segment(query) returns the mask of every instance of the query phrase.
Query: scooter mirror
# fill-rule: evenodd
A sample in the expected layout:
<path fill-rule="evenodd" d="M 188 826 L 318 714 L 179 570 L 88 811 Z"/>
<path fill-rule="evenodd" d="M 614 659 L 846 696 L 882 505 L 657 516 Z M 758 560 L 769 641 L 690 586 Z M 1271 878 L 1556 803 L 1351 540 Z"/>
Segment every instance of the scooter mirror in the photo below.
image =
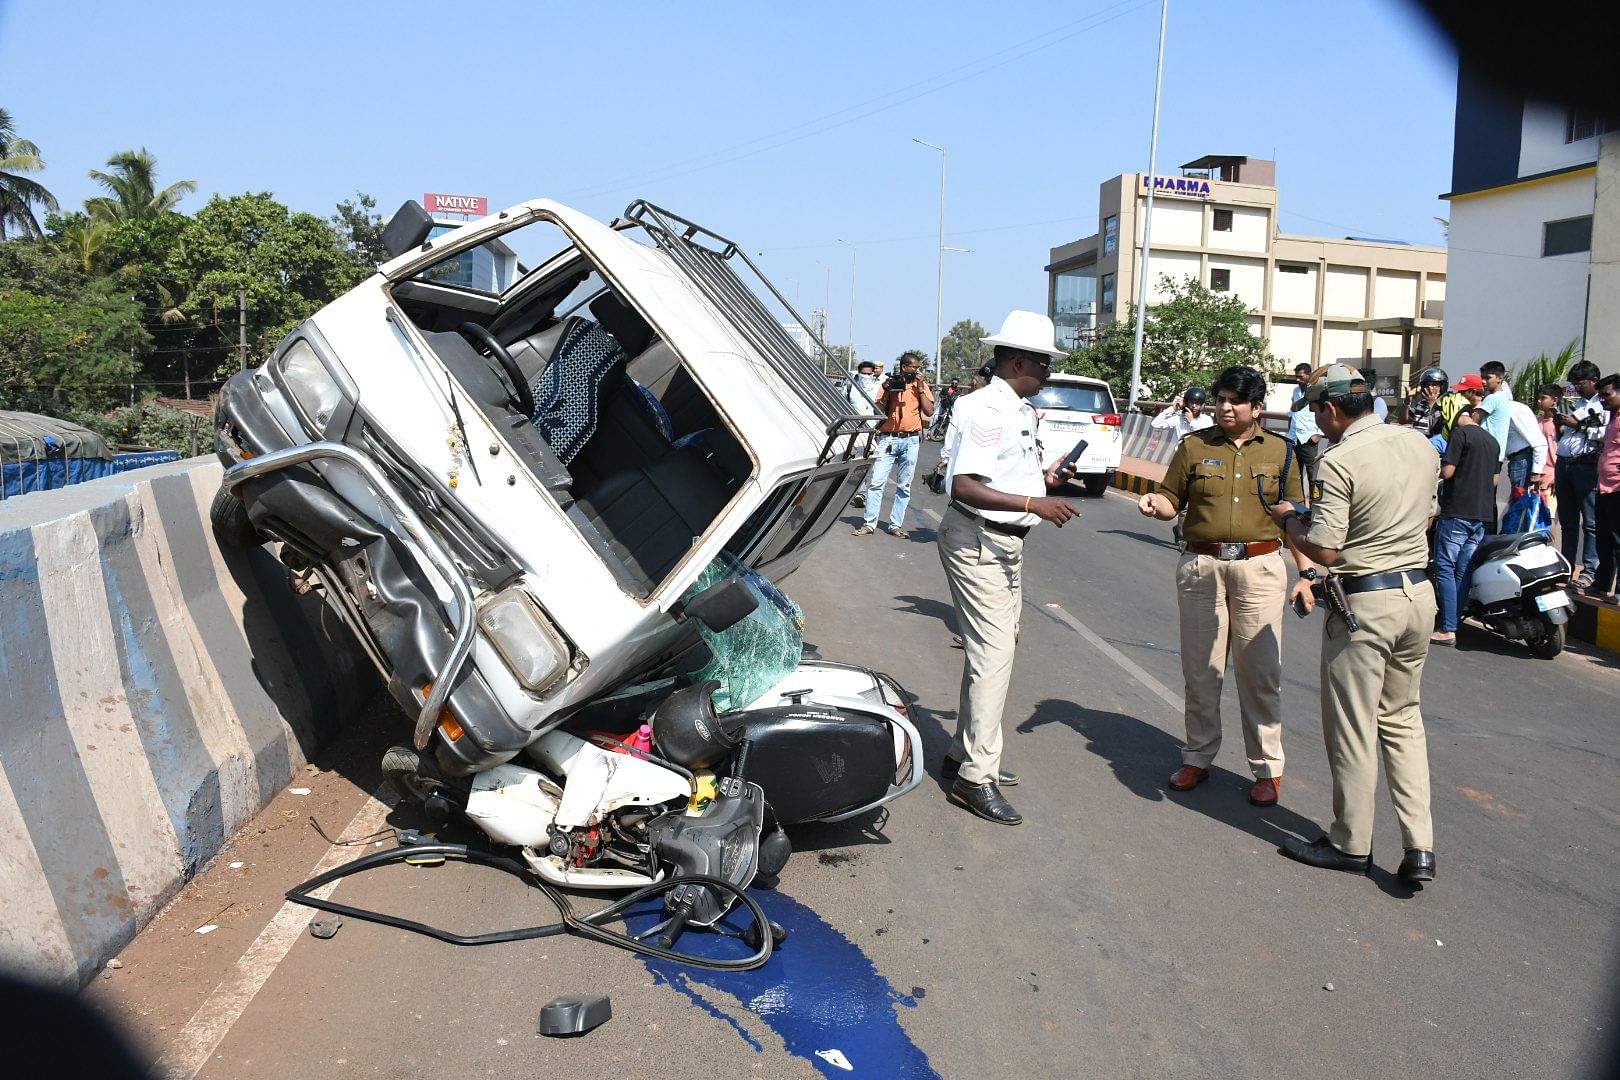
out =
<path fill-rule="evenodd" d="M 739 578 L 730 577 L 703 590 L 685 604 L 681 614 L 685 617 L 695 618 L 712 632 L 720 632 L 736 624 L 756 609 L 758 601 L 755 595 Z"/>

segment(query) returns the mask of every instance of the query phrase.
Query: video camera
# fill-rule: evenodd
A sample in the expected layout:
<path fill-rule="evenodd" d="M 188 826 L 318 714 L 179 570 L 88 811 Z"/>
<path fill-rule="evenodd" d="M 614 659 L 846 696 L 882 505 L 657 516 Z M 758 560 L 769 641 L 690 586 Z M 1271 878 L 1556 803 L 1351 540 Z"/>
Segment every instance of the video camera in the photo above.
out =
<path fill-rule="evenodd" d="M 885 380 L 884 387 L 887 391 L 893 393 L 903 391 L 907 385 L 916 380 L 919 372 L 913 371 L 896 371 Z"/>

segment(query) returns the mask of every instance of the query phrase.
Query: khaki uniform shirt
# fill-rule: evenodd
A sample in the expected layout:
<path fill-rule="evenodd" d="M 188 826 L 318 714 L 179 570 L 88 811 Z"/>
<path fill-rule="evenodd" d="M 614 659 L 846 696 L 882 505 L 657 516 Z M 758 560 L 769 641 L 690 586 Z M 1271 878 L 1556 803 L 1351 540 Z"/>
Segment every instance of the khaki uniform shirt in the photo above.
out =
<path fill-rule="evenodd" d="M 1286 495 L 1278 490 L 1289 442 L 1285 437 L 1259 429 L 1240 447 L 1218 426 L 1197 430 L 1183 439 L 1171 461 L 1159 492 L 1179 511 L 1185 508 L 1183 535 L 1187 541 L 1220 543 L 1257 542 L 1282 538 L 1279 530 L 1264 508 L 1256 492 L 1256 477 L 1264 483 L 1267 501 L 1302 500 L 1301 476 L 1304 465 L 1295 457 L 1288 470 Z"/>
<path fill-rule="evenodd" d="M 1332 568 L 1335 574 L 1354 576 L 1425 567 L 1428 562 L 1427 527 L 1437 510 L 1438 453 L 1426 438 L 1411 428 L 1381 423 L 1372 413 L 1353 422 L 1341 438 L 1320 456 L 1312 497 L 1312 523 L 1306 539 L 1318 546 L 1338 550 L 1342 560 Z"/>

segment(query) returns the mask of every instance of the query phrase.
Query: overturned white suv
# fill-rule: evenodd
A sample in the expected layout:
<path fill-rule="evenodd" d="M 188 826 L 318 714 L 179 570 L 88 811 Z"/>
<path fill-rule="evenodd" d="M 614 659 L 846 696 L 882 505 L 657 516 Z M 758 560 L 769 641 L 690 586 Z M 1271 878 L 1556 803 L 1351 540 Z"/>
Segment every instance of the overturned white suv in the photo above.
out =
<path fill-rule="evenodd" d="M 713 655 L 703 641 L 756 605 L 760 584 L 790 574 L 846 506 L 869 465 L 873 411 L 852 412 L 846 392 L 782 328 L 793 312 L 736 245 L 661 208 L 639 201 L 610 225 L 542 199 L 451 229 L 409 204 L 389 223 L 391 262 L 296 329 L 265 363 L 228 381 L 217 412 L 216 451 L 228 469 L 214 515 L 216 531 L 238 543 L 278 542 L 283 561 L 318 586 L 357 636 L 416 725 L 413 744 L 422 757 L 405 791 L 477 793 L 470 778 L 511 761 L 558 729 L 609 754 L 608 736 L 625 742 Z M 815 705 L 824 738 L 862 726 L 883 732 L 882 783 L 812 798 L 782 820 L 840 817 L 904 793 L 921 777 L 920 744 L 893 681 L 858 668 L 806 663 L 756 699 L 730 704 L 733 715 Z M 815 780 L 814 749 L 736 722 L 730 728 L 785 758 L 755 757 L 756 768 L 807 771 L 809 787 L 836 788 L 844 763 Z M 528 757 L 542 771 L 541 794 L 565 784 L 555 741 Z M 577 871 L 596 849 L 561 851 L 552 824 L 536 839 Z M 715 565 L 739 571 L 698 595 L 693 585 Z M 790 803 L 791 777 L 765 789 L 773 804 Z M 861 719 L 827 727 L 833 713 Z M 661 761 L 658 746 L 636 756 Z"/>

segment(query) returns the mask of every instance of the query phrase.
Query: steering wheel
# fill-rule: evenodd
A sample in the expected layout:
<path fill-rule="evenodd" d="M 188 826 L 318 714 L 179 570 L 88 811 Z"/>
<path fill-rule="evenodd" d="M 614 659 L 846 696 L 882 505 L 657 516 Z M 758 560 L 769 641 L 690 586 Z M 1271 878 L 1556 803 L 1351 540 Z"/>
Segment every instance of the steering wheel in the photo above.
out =
<path fill-rule="evenodd" d="M 524 379 L 521 370 L 509 352 L 488 329 L 474 322 L 468 321 L 458 326 L 458 332 L 473 340 L 475 344 L 483 346 L 498 363 L 511 391 L 510 396 L 525 416 L 532 417 L 535 410 L 535 403 L 531 388 Z"/>

